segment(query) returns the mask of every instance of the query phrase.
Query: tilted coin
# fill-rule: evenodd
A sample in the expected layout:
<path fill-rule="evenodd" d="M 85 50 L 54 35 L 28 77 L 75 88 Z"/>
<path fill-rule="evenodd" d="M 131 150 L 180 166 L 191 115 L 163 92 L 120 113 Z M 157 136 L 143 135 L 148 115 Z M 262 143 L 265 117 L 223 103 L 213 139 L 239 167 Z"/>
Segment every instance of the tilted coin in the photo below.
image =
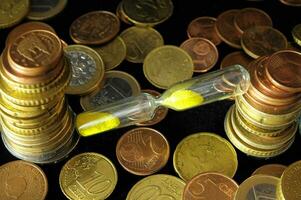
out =
<path fill-rule="evenodd" d="M 253 175 L 261 174 L 264 175 L 274 176 L 280 178 L 284 171 L 284 170 L 288 167 L 280 164 L 266 164 L 268 165 L 264 165 L 256 169 L 252 174 Z"/>
<path fill-rule="evenodd" d="M 150 27 L 141 27 L 133 26 L 123 31 L 120 35 L 120 36 L 123 40 L 125 43 L 127 49 L 126 58 L 129 61 L 135 63 L 142 63 L 149 52 L 158 47 L 163 45 L 164 43 L 163 39 L 160 33 L 158 32 L 154 29 Z"/>
<path fill-rule="evenodd" d="M 296 27 L 295 25 L 292 31 L 292 35 L 295 42 L 300 46 L 301 46 L 301 24 L 297 24 Z"/>
<path fill-rule="evenodd" d="M 116 14 L 119 19 L 123 22 L 127 24 L 131 25 L 133 24 L 129 21 L 128 16 L 127 17 L 123 10 L 123 1 L 120 1 L 116 9 Z"/>
<path fill-rule="evenodd" d="M 107 71 L 115 68 L 116 67 L 125 59 L 127 50 L 126 47 L 126 46 L 122 38 L 118 36 L 114 39 L 114 40 L 102 46 L 91 46 L 100 56 L 102 59 L 104 63 L 105 69 Z"/>
<path fill-rule="evenodd" d="M 102 44 L 109 41 L 115 37 L 118 33 L 120 28 L 120 22 L 117 16 L 111 12 L 105 11 L 94 11 L 85 14 L 76 19 L 71 25 L 69 32 L 72 39 L 75 43 L 78 43 L 90 45 Z"/>
<path fill-rule="evenodd" d="M 177 146 L 173 156 L 173 161 L 174 167 L 179 176 L 186 181 L 190 180 L 192 178 L 197 174 L 212 171 L 221 173 L 229 177 L 233 177 L 236 171 L 238 163 L 236 154 L 235 150 L 231 144 L 225 139 L 215 134 L 203 132 L 190 135 L 183 139 Z"/>
<path fill-rule="evenodd" d="M 36 200 L 45 200 L 48 190 L 48 184 L 46 176 L 41 168 L 34 164 L 24 161 L 19 160 L 17 161 L 13 161 L 0 166 L 0 199 L 5 200 L 13 199 L 24 200 L 29 200 L 27 199 Z"/>
<path fill-rule="evenodd" d="M 187 33 L 188 37 L 200 37 L 205 38 L 209 40 L 215 45 L 217 45 L 221 43 L 221 40 L 217 34 L 215 27 L 216 22 L 216 18 L 204 16 L 205 17 L 199 17 L 191 21 L 187 29 Z"/>
<path fill-rule="evenodd" d="M 67 3 L 67 0 L 31 0 L 30 3 L 30 10 L 27 16 L 28 19 L 33 20 L 45 20 L 53 17 L 61 12 L 65 7 Z"/>
<path fill-rule="evenodd" d="M 209 70 L 214 67 L 218 60 L 218 51 L 215 45 L 210 41 L 204 38 L 190 38 L 182 43 L 180 46 L 183 49 L 190 55 L 193 61 L 194 65 L 194 71 L 197 72 L 205 72 Z"/>
<path fill-rule="evenodd" d="M 301 6 L 301 1 L 299 0 L 280 0 L 281 3 L 285 4 L 285 5 L 298 7 Z"/>
<path fill-rule="evenodd" d="M 232 200 L 238 188 L 238 186 L 236 182 L 230 178 L 222 174 L 213 172 L 206 172 L 208 173 L 203 173 L 199 174 L 194 177 L 186 184 L 183 195 L 183 200 L 196 200 L 203 199 L 228 200 Z"/>
<path fill-rule="evenodd" d="M 247 54 L 253 58 L 257 58 L 261 56 L 270 55 L 275 52 L 286 48 L 287 46 L 287 40 L 285 36 L 279 31 L 269 26 L 257 26 L 247 29 L 242 35 L 241 40 L 241 44 L 243 48 L 243 49 Z"/>
<path fill-rule="evenodd" d="M 194 68 L 192 59 L 189 54 L 182 49 L 178 47 L 170 45 L 164 45 L 153 50 L 148 54 L 144 61 L 143 66 L 143 71 L 145 76 L 150 83 L 159 88 L 166 89 L 173 84 L 187 79 L 191 78 L 193 74 L 193 68 Z"/>
<path fill-rule="evenodd" d="M 233 52 L 225 56 L 222 61 L 220 66 L 221 70 L 223 68 L 237 64 L 238 64 L 248 69 L 249 64 L 253 59 L 243 52 L 241 51 L 235 51 L 237 52 Z"/>
<path fill-rule="evenodd" d="M 85 96 L 81 97 L 80 102 L 81 105 L 84 110 L 90 110 L 102 105 L 114 102 L 124 98 L 136 95 L 140 93 L 140 86 L 136 79 L 132 76 L 129 74 L 125 72 L 112 70 L 113 71 L 109 71 L 105 72 L 104 86 L 98 88 L 91 93 Z"/>
<path fill-rule="evenodd" d="M 165 166 L 168 160 L 170 151 L 168 142 L 164 136 L 159 132 L 153 129 L 149 128 L 136 128 L 129 131 L 122 135 L 117 144 L 116 149 L 116 155 L 119 162 L 124 168 L 131 173 L 138 175 L 149 175 L 154 173 L 158 171 Z"/>
<path fill-rule="evenodd" d="M 117 172 L 112 162 L 107 158 L 101 154 L 89 152 L 90 153 L 83 153 L 75 156 L 66 162 L 61 170 L 59 178 L 60 187 L 62 191 L 68 199 L 73 199 L 102 200 L 107 198 L 113 191 L 117 183 Z"/>
<path fill-rule="evenodd" d="M 151 199 L 162 199 L 182 200 L 182 195 L 184 190 L 185 184 L 185 182 L 178 178 L 170 175 L 160 174 L 155 175 L 149 176 L 141 180 L 134 185 L 129 192 L 126 198 L 126 200 Z"/>
<path fill-rule="evenodd" d="M 27 14 L 29 10 L 29 0 L 22 0 L 15 2 L 17 1 L 11 0 L 2 0 L 0 6 L 0 29 L 10 27 L 20 22 Z"/>
<path fill-rule="evenodd" d="M 64 49 L 65 53 L 67 57 L 72 70 L 72 76 L 66 91 L 67 94 L 71 94 L 82 95 L 89 93 L 95 89 L 100 83 L 104 77 L 104 64 L 101 58 L 98 53 L 91 48 L 86 46 L 80 45 L 70 45 Z"/>

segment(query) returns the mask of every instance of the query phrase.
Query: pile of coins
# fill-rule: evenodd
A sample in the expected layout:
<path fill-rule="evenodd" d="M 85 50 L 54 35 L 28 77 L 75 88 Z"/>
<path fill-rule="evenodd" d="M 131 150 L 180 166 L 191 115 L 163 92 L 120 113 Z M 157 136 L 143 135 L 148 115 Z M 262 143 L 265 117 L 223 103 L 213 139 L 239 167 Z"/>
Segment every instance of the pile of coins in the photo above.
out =
<path fill-rule="evenodd" d="M 230 140 L 236 147 L 245 153 L 257 157 L 271 157 L 276 156 L 282 153 L 290 147 L 294 140 L 298 125 L 297 119 L 301 110 L 300 99 L 301 83 L 300 79 L 301 75 L 300 65 L 301 61 L 301 54 L 297 52 L 289 50 L 285 50 L 277 52 L 270 56 L 262 57 L 250 63 L 249 67 L 251 78 L 251 84 L 247 93 L 236 97 L 234 106 L 230 108 L 225 119 L 225 130 Z"/>
<path fill-rule="evenodd" d="M 1 97 L 0 102 L 0 109 L 2 129 L 2 138 L 5 145 L 10 152 L 15 156 L 21 159 L 37 163 L 48 163 L 57 161 L 65 157 L 75 146 L 79 139 L 78 134 L 74 134 L 74 129 L 73 122 L 75 117 L 68 104 L 64 96 L 66 88 L 70 80 L 70 67 L 63 53 L 63 45 L 61 41 L 54 32 L 50 31 L 48 26 L 38 22 L 34 28 L 31 24 L 18 27 L 12 31 L 8 37 L 6 47 L 2 54 L 1 60 L 0 77 L 1 75 L 0 86 Z"/>

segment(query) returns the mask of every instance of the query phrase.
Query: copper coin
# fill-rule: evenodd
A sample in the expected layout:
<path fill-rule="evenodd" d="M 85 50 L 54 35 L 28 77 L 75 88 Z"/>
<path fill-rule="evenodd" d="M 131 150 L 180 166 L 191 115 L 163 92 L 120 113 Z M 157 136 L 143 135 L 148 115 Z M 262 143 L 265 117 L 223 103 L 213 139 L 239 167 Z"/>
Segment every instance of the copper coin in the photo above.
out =
<path fill-rule="evenodd" d="M 153 119 L 152 119 L 148 121 L 142 122 L 135 125 L 142 126 L 149 126 L 154 125 L 162 121 L 166 116 L 168 112 L 168 108 L 161 106 L 155 110 L 155 115 L 154 113 Z M 147 93 L 150 94 L 155 97 L 159 97 L 161 94 L 158 92 L 154 90 L 146 89 L 148 90 L 142 90 L 141 92 Z"/>
<path fill-rule="evenodd" d="M 260 174 L 274 176 L 280 178 L 284 171 L 284 170 L 288 167 L 280 164 L 268 164 L 263 166 L 262 166 L 256 169 L 252 174 L 253 175 Z"/>
<path fill-rule="evenodd" d="M 220 173 L 209 172 L 207 173 L 202 173 L 198 175 L 197 175 L 186 184 L 183 195 L 183 200 L 198 200 L 202 199 L 207 200 L 211 199 L 218 200 L 230 200 L 234 199 L 235 194 L 238 188 L 238 186 L 236 182 L 232 179 Z"/>
<path fill-rule="evenodd" d="M 214 66 L 218 60 L 218 51 L 215 45 L 210 41 L 204 38 L 191 38 L 181 43 L 180 48 L 184 49 L 191 57 L 193 61 L 194 65 L 194 72 L 205 72 L 209 70 L 214 67 Z"/>
<path fill-rule="evenodd" d="M 216 22 L 216 18 L 212 17 L 205 16 L 203 17 L 199 17 L 191 21 L 189 25 L 187 30 L 187 34 L 189 38 L 194 37 L 200 37 L 208 39 L 216 45 L 220 44 L 221 42 L 221 40 L 217 34 L 215 27 Z"/>
<path fill-rule="evenodd" d="M 242 34 L 241 40 L 241 44 L 245 52 L 250 56 L 254 58 L 257 58 L 261 56 L 270 55 L 277 51 L 284 49 L 287 47 L 287 40 L 285 36 L 279 31 L 269 26 L 256 26 L 248 29 Z"/>
<path fill-rule="evenodd" d="M 277 87 L 285 91 L 294 93 L 295 92 L 300 92 L 301 90 L 301 53 L 294 51 L 288 50 L 284 50 L 278 52 L 274 54 L 268 59 L 267 63 L 266 72 L 267 76 L 272 83 Z"/>
<path fill-rule="evenodd" d="M 149 175 L 154 173 L 158 171 L 165 166 L 168 160 L 170 152 L 168 141 L 165 138 L 161 133 L 153 129 L 149 128 L 135 128 L 125 133 L 119 140 L 116 147 L 116 155 L 119 162 L 128 172 L 138 175 Z"/>
<path fill-rule="evenodd" d="M 234 21 L 235 17 L 239 12 L 239 10 L 233 9 L 231 10 L 229 10 L 222 13 L 217 17 L 216 26 L 215 26 L 218 36 L 226 43 L 232 47 L 241 49 L 241 46 L 240 40 L 241 38 L 241 34 L 236 28 L 234 24 Z"/>
<path fill-rule="evenodd" d="M 269 15 L 263 11 L 259 9 L 253 8 L 245 8 L 241 10 L 240 10 L 238 14 L 235 16 L 234 23 L 238 31 L 242 33 L 248 29 L 255 26 L 272 26 L 272 21 Z"/>
<path fill-rule="evenodd" d="M 233 52 L 224 57 L 224 58 L 221 63 L 220 68 L 222 69 L 226 67 L 238 64 L 246 68 L 247 70 L 250 63 L 253 59 L 244 53 L 245 52 L 239 51 L 235 51 L 237 52 Z"/>
<path fill-rule="evenodd" d="M 285 5 L 298 7 L 301 6 L 301 0 L 280 0 L 281 3 L 285 4 Z"/>
<path fill-rule="evenodd" d="M 111 12 L 105 11 L 94 11 L 85 14 L 76 19 L 71 25 L 70 30 L 70 35 L 73 41 L 77 43 L 89 45 L 93 45 L 102 44 L 114 38 L 118 33 L 120 29 L 120 22 L 117 16 Z"/>

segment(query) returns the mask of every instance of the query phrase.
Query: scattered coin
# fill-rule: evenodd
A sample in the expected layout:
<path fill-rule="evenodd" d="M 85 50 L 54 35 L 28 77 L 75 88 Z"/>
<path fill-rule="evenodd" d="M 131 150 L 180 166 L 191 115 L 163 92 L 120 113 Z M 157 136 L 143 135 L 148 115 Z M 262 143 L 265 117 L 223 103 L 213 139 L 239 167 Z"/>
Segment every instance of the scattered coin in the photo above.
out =
<path fill-rule="evenodd" d="M 297 7 L 301 6 L 301 1 L 299 0 L 280 0 L 280 2 L 286 5 L 291 6 Z"/>
<path fill-rule="evenodd" d="M 256 175 L 259 174 L 272 176 L 280 178 L 284 171 L 284 170 L 288 167 L 280 164 L 266 164 L 268 165 L 264 165 L 256 169 L 252 174 L 252 175 Z"/>
<path fill-rule="evenodd" d="M 60 13 L 65 7 L 67 3 L 67 0 L 30 0 L 30 10 L 27 16 L 28 19 L 33 20 L 45 20 L 53 17 Z"/>
<path fill-rule="evenodd" d="M 235 51 L 237 52 L 233 52 L 225 56 L 221 63 L 220 67 L 221 69 L 223 68 L 237 64 L 241 65 L 242 66 L 247 69 L 248 69 L 249 64 L 253 59 L 244 53 L 245 52 L 239 51 Z"/>

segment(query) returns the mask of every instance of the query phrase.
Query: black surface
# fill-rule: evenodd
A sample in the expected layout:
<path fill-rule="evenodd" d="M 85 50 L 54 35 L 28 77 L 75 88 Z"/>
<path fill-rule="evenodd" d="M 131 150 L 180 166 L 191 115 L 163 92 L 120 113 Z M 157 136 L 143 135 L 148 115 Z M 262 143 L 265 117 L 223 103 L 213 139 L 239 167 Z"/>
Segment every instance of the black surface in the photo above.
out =
<path fill-rule="evenodd" d="M 289 7 L 282 4 L 276 0 L 258 2 L 241 0 L 237 1 L 229 0 L 174 0 L 174 12 L 171 18 L 167 21 L 155 28 L 162 34 L 166 44 L 179 45 L 187 38 L 186 33 L 186 29 L 190 21 L 195 18 L 201 16 L 211 16 L 216 17 L 223 11 L 234 8 L 255 7 L 259 8 L 267 12 L 271 16 L 274 26 L 286 35 L 289 41 L 292 41 L 291 30 L 297 23 L 301 23 L 301 8 Z M 187 135 L 198 132 L 211 132 L 216 133 L 226 138 L 223 126 L 223 123 L 226 112 L 233 103 L 232 101 L 222 101 L 183 112 L 170 111 L 167 117 L 160 124 L 151 126 L 164 134 L 170 143 L 171 153 L 168 163 L 163 169 L 158 172 L 167 174 L 176 175 L 172 163 L 172 155 L 177 144 Z M 120 200 L 125 199 L 128 192 L 135 183 L 144 177 L 133 175 L 125 171 L 119 164 L 115 155 L 115 147 L 120 136 L 128 130 L 135 127 L 128 127 L 103 134 L 87 138 L 82 138 L 77 147 L 69 156 L 69 158 L 83 152 L 98 152 L 108 157 L 115 165 L 118 171 L 118 184 L 109 199 Z M 106 10 L 114 12 L 119 2 L 118 0 L 70 0 L 64 11 L 58 16 L 46 22 L 54 27 L 60 37 L 69 44 L 73 44 L 69 35 L 69 26 L 77 17 L 90 11 L 99 10 Z M 297 160 L 301 159 L 300 137 L 298 133 L 296 139 L 291 148 L 281 156 L 266 160 L 249 157 L 237 150 L 239 164 L 237 172 L 234 178 L 239 184 L 250 175 L 256 168 L 267 163 L 279 163 L 287 165 Z M 66 199 L 60 189 L 58 180 L 60 171 L 67 159 L 59 163 L 41 166 L 48 178 L 49 186 L 48 199 L 53 200 L 61 200 Z M 157 89 L 145 79 L 142 69 L 142 64 L 133 64 L 125 61 L 115 69 L 129 72 L 139 81 L 143 89 Z M 17 159 L 9 154 L 1 141 L 0 143 L 0 165 Z M 215 67 L 210 71 L 218 69 L 221 59 L 227 54 L 236 50 L 223 43 L 218 46 L 220 56 L 219 61 Z M 82 111 L 79 102 L 79 98 L 74 96 L 69 96 L 69 101 L 73 109 L 78 113 Z M 0 49 L 4 49 L 5 39 L 10 29 L 0 30 Z M 124 30 L 128 25 L 122 24 L 121 30 Z"/>

